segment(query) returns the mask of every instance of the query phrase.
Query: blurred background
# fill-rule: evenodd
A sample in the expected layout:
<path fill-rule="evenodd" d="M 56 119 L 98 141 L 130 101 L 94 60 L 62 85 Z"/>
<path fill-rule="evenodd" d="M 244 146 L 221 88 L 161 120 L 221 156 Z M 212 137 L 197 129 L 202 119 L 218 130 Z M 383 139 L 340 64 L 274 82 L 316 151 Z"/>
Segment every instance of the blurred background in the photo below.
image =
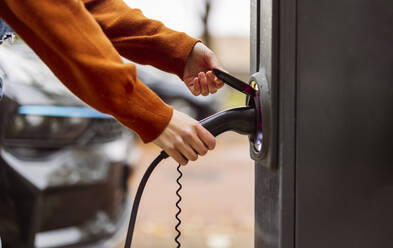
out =
<path fill-rule="evenodd" d="M 142 144 L 137 136 L 117 123 L 113 119 L 90 108 L 73 96 L 23 42 L 18 39 L 13 43 L 0 46 L 0 77 L 4 90 L 4 96 L 0 103 L 1 146 L 0 161 L 0 235 L 4 247 L 122 247 L 133 197 L 140 180 L 146 168 L 159 152 L 158 148 L 151 144 Z M 254 197 L 254 165 L 248 155 L 248 138 L 231 132 L 218 136 L 216 150 L 183 168 L 182 210 L 181 241 L 183 247 L 214 248 L 253 247 Z M 250 40 L 250 0 L 125 0 L 133 8 L 140 8 L 147 17 L 159 20 L 169 27 L 201 39 L 214 51 L 226 70 L 246 82 L 249 76 Z M 134 247 L 175 247 L 175 214 L 177 166 L 173 160 L 167 159 L 156 169 L 147 186 L 141 202 L 134 238 Z M 223 109 L 245 104 L 245 96 L 226 86 L 217 94 L 207 97 L 195 97 L 184 87 L 176 87 L 183 84 L 179 78 L 147 66 L 137 65 L 139 78 L 169 104 L 197 119 L 201 119 Z"/>
<path fill-rule="evenodd" d="M 146 16 L 150 18 L 162 21 L 167 26 L 176 30 L 185 32 L 191 36 L 199 38 L 213 50 L 227 71 L 239 78 L 247 82 L 249 78 L 250 58 L 250 0 L 170 0 L 165 2 L 156 0 L 125 0 L 130 7 L 141 9 Z M 243 95 L 233 91 L 227 90 L 224 99 L 229 101 L 222 101 L 222 105 L 236 105 L 244 103 Z"/>
<path fill-rule="evenodd" d="M 215 51 L 227 70 L 244 78 L 244 80 L 248 80 L 249 62 L 249 45 L 250 23 L 250 0 L 169 0 L 164 2 L 156 0 L 125 0 L 132 7 L 140 8 L 146 16 L 162 21 L 165 25 L 176 30 L 183 31 L 192 36 L 202 39 L 211 49 Z"/>

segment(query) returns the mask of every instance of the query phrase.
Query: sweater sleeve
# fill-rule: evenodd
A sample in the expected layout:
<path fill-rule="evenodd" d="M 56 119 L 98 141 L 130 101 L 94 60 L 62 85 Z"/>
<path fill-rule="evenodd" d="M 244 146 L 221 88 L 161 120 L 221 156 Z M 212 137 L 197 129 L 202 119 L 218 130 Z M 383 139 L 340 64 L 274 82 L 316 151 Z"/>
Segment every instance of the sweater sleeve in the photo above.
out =
<path fill-rule="evenodd" d="M 121 0 L 84 0 L 86 8 L 90 11 L 101 27 L 107 36 L 121 55 L 131 60 L 141 64 L 148 64 L 165 71 L 176 74 L 181 78 L 183 77 L 184 67 L 193 47 L 199 40 L 192 38 L 184 33 L 175 31 L 168 28 L 159 21 L 146 18 L 139 9 L 133 9 L 129 7 Z"/>
<path fill-rule="evenodd" d="M 171 118 L 173 110 L 136 78 L 136 71 L 134 66 L 124 64 L 119 55 L 94 18 L 87 10 L 81 0 L 54 1 L 20 0 L 0 0 L 0 15 L 26 42 L 48 66 L 63 83 L 76 95 L 88 104 L 102 112 L 110 114 L 126 126 L 137 132 L 144 142 L 149 142 L 155 139 L 165 129 Z"/>

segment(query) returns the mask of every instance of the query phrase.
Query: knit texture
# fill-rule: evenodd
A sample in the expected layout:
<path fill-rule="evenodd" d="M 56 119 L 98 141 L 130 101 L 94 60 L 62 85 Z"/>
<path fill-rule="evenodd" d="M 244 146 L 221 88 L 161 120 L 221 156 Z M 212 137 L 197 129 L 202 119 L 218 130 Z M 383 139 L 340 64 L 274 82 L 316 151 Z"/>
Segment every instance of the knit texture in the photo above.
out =
<path fill-rule="evenodd" d="M 56 1 L 18 0 L 0 0 L 0 15 L 24 40 L 47 65 L 54 73 L 72 92 L 86 103 L 100 111 L 111 115 L 126 126 L 135 131 L 146 144 L 158 137 L 168 124 L 173 113 L 173 109 L 164 103 L 160 98 L 137 79 L 135 65 L 123 64 L 120 55 L 138 63 L 152 65 L 162 70 L 177 74 L 181 79 L 186 62 L 197 40 L 190 37 L 183 33 L 174 31 L 166 27 L 160 22 L 146 18 L 140 10 L 130 8 L 122 0 L 78 0 Z"/>

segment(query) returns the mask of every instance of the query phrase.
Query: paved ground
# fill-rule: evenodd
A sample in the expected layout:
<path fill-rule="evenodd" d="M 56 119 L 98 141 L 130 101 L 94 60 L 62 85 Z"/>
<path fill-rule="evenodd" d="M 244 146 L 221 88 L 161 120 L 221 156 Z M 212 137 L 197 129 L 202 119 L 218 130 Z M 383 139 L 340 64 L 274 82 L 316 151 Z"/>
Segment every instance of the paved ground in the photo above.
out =
<path fill-rule="evenodd" d="M 180 228 L 182 232 L 181 240 L 182 247 L 193 248 L 226 248 L 239 247 L 244 248 L 253 247 L 254 177 L 254 166 L 249 156 L 247 137 L 232 133 L 227 133 L 218 137 L 215 151 L 181 169 L 185 175 L 181 180 L 183 187 L 181 192 L 183 199 L 181 206 L 183 210 L 181 214 L 182 224 Z M 176 180 L 177 176 L 176 163 L 169 159 L 161 164 L 153 174 L 147 186 L 140 206 L 134 239 L 134 247 L 140 248 L 149 247 L 160 248 L 177 247 L 173 239 L 176 234 L 174 227 L 176 223 L 174 216 L 176 212 L 175 203 L 177 199 L 175 192 L 177 188 Z M 140 179 L 145 169 L 159 151 L 153 146 L 142 146 L 142 153 L 141 160 L 131 184 L 133 196 Z"/>

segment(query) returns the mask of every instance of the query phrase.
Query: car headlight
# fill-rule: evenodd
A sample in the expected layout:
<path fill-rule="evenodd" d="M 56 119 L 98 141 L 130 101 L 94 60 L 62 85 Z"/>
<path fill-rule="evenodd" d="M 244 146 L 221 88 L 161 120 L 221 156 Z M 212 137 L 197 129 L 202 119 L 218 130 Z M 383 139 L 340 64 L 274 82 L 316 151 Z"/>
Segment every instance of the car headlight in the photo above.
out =
<path fill-rule="evenodd" d="M 89 127 L 92 118 L 112 118 L 87 107 L 73 107 L 51 106 L 21 106 L 15 115 L 7 121 L 3 136 L 6 144 L 11 145 L 34 147 L 52 147 L 68 145 L 74 142 L 86 132 Z"/>

